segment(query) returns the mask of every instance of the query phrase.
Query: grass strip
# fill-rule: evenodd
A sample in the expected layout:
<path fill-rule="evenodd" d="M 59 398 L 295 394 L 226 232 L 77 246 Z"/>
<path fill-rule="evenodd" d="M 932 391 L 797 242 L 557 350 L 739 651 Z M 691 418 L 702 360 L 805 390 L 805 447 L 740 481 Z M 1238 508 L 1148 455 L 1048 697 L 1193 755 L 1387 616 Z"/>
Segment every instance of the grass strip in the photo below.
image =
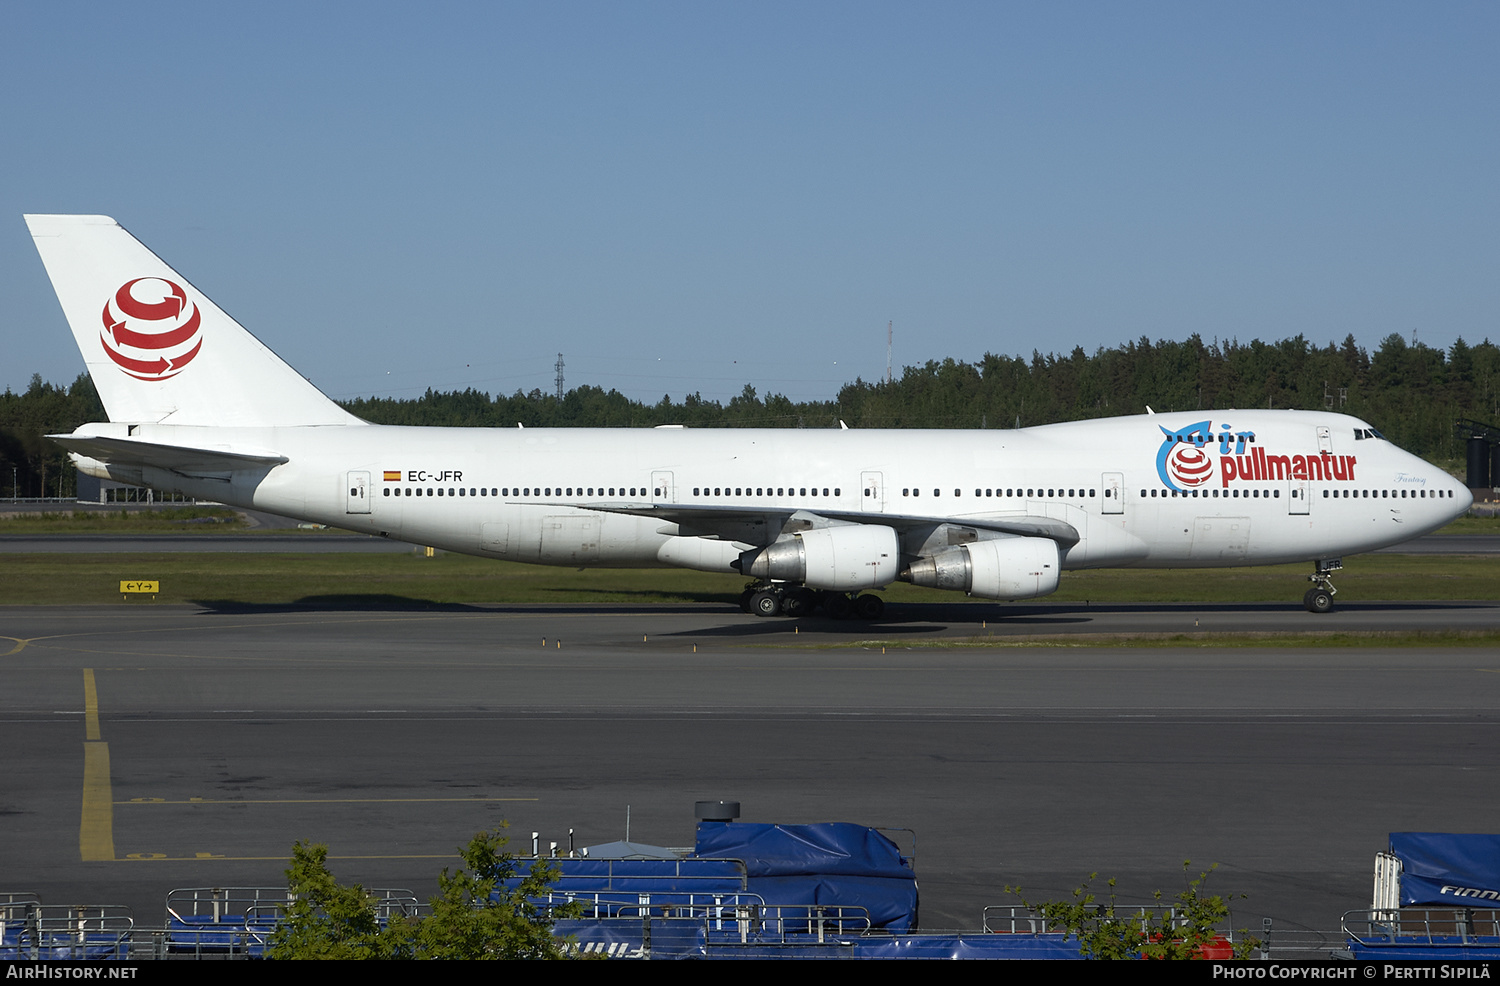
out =
<path fill-rule="evenodd" d="M 969 637 L 886 640 L 866 640 L 813 644 L 766 644 L 757 646 L 808 649 L 840 649 L 883 650 L 1023 648 L 1027 647 L 1090 648 L 1172 647 L 1193 648 L 1206 647 L 1283 648 L 1321 648 L 1500 647 L 1500 629 L 1467 631 L 1403 631 L 1251 632 L 1237 631 L 1140 633 L 1126 634 L 974 635 Z"/>
<path fill-rule="evenodd" d="M 191 506 L 151 509 L 91 509 L 68 511 L 0 512 L 0 535 L 101 534 L 200 533 L 222 533 L 246 530 L 248 526 L 241 515 L 229 508 Z"/>
<path fill-rule="evenodd" d="M 427 558 L 418 550 L 409 554 L 168 553 L 76 554 L 38 553 L 0 556 L 0 605 L 150 604 L 150 599 L 123 600 L 117 589 L 120 580 L 156 580 L 162 584 L 156 602 L 228 605 L 289 605 L 390 608 L 499 603 L 621 603 L 635 605 L 695 603 L 735 604 L 745 581 L 740 577 L 671 569 L 577 569 L 537 566 L 448 554 Z M 1310 564 L 1254 568 L 1163 570 L 1096 570 L 1064 573 L 1060 590 L 1043 602 L 1232 604 L 1265 602 L 1300 604 Z M 1341 601 L 1492 601 L 1500 599 L 1500 562 L 1485 556 L 1409 556 L 1382 554 L 1352 557 L 1336 578 Z M 896 583 L 882 594 L 889 604 L 962 602 L 961 595 Z"/>

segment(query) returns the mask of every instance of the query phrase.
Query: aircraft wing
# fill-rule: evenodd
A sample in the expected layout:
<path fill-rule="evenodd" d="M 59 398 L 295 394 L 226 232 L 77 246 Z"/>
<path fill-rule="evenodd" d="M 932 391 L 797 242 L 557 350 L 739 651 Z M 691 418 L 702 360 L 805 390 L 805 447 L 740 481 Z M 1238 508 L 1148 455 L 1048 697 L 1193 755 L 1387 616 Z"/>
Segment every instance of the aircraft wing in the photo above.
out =
<path fill-rule="evenodd" d="M 269 467 L 287 462 L 287 457 L 272 452 L 188 447 L 101 436 L 68 434 L 45 436 L 72 452 L 110 464 L 137 466 L 150 466 L 183 473 L 220 472 Z"/>
<path fill-rule="evenodd" d="M 591 502 L 555 505 L 659 519 L 678 526 L 677 533 L 683 536 L 709 536 L 761 545 L 770 543 L 800 515 L 810 520 L 818 518 L 857 524 L 879 524 L 901 531 L 945 523 L 1020 536 L 1048 538 L 1066 550 L 1081 539 L 1076 527 L 1052 517 L 1020 514 L 995 514 L 959 517 L 948 515 L 918 515 L 831 510 L 747 510 L 743 507 L 704 505 L 631 503 L 627 502 Z"/>

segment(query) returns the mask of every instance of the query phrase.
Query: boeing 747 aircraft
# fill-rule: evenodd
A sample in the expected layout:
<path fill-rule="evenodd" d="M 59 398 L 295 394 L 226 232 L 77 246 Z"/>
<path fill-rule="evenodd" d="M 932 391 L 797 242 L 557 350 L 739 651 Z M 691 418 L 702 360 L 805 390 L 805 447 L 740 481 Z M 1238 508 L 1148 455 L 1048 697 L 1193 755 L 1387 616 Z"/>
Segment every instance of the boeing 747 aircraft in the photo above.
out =
<path fill-rule="evenodd" d="M 1230 410 L 1149 414 L 999 431 L 416 428 L 370 425 L 341 409 L 109 217 L 32 214 L 27 223 L 110 420 L 53 437 L 89 475 L 474 555 L 564 566 L 679 567 L 747 576 L 744 606 L 762 616 L 807 614 L 820 605 L 831 616 L 879 617 L 884 603 L 874 592 L 898 580 L 1004 601 L 1053 593 L 1063 569 L 1115 567 L 1207 567 L 1312 562 L 1304 603 L 1312 613 L 1330 611 L 1340 559 L 1429 533 L 1464 513 L 1472 502 L 1467 488 L 1441 470 L 1395 447 L 1367 422 L 1331 412 Z"/>

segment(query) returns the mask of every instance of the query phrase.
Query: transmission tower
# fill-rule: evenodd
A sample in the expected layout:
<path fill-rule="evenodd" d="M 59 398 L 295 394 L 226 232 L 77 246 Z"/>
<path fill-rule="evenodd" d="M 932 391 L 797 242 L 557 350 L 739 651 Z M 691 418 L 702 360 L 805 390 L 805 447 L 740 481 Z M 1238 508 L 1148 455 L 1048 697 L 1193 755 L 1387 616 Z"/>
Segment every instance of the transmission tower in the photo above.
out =
<path fill-rule="evenodd" d="M 564 398 L 564 365 L 563 354 L 559 353 L 555 366 L 556 374 L 555 380 L 556 386 L 556 398 L 560 403 Z"/>

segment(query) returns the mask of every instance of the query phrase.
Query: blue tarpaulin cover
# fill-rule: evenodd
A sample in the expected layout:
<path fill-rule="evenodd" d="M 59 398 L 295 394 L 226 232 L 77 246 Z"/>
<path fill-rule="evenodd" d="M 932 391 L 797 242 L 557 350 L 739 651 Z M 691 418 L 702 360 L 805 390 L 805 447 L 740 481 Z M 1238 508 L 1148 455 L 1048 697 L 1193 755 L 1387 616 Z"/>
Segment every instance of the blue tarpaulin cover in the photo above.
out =
<path fill-rule="evenodd" d="M 895 843 L 874 829 L 851 823 L 823 823 L 800 825 L 745 823 L 699 822 L 694 855 L 699 857 L 743 859 L 748 864 L 750 877 L 812 874 L 884 877 L 913 879 L 913 872 L 909 862 L 901 856 Z"/>
<path fill-rule="evenodd" d="M 1390 833 L 1390 851 L 1402 861 L 1400 900 L 1402 906 L 1430 905 L 1480 907 L 1500 907 L 1500 835 L 1408 832 Z"/>
<path fill-rule="evenodd" d="M 916 923 L 918 895 L 911 863 L 902 857 L 896 844 L 874 829 L 850 823 L 824 823 L 803 825 L 703 822 L 698 824 L 695 856 L 743 859 L 748 866 L 750 891 L 763 897 L 768 904 L 858 906 L 868 909 L 873 926 L 895 932 L 907 931 Z"/>

